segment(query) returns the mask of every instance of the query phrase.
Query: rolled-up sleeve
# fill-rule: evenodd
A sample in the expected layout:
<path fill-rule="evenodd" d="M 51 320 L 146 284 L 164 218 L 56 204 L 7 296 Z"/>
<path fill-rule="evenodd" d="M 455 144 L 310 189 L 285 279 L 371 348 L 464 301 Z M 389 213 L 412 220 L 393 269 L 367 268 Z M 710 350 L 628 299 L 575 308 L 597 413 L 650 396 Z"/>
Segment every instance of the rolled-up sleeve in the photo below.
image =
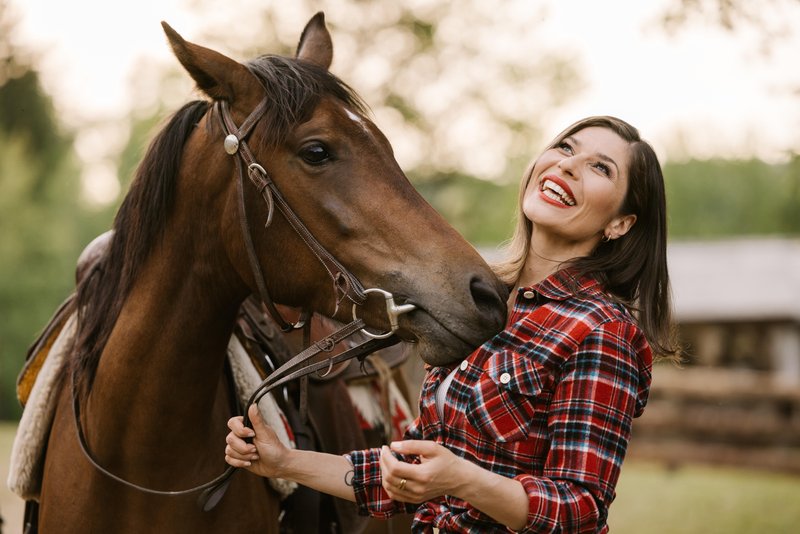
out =
<path fill-rule="evenodd" d="M 363 450 L 353 451 L 345 455 L 352 465 L 354 472 L 352 482 L 359 514 L 385 519 L 397 513 L 414 513 L 419 505 L 414 504 L 398 502 L 391 499 L 382 487 L 382 478 L 380 468 L 380 448 L 372 448 Z M 416 420 L 405 433 L 404 439 L 420 439 L 418 428 Z"/>

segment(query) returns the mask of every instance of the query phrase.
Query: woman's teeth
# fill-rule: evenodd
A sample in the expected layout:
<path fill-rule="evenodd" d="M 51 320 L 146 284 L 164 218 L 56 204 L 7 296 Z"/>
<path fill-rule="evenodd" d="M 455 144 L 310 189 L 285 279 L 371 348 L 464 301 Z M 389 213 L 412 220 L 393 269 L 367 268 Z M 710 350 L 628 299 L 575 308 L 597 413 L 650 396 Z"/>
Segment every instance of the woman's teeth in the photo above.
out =
<path fill-rule="evenodd" d="M 542 186 L 542 191 L 547 197 L 560 202 L 568 206 L 573 206 L 576 204 L 575 199 L 568 194 L 561 186 L 550 180 L 544 180 Z"/>

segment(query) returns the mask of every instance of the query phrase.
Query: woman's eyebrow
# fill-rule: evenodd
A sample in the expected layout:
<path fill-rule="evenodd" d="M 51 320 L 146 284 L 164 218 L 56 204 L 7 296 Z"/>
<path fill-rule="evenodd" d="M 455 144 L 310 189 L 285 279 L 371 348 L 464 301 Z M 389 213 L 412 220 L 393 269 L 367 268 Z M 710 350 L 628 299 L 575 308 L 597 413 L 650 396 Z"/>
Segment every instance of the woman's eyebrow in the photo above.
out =
<path fill-rule="evenodd" d="M 618 174 L 619 172 L 619 167 L 616 161 L 611 157 L 598 151 L 595 155 L 600 159 L 611 164 L 616 168 Z M 572 136 L 569 136 L 564 139 L 570 142 L 576 147 L 580 147 L 581 145 L 580 141 L 576 138 Z"/>
<path fill-rule="evenodd" d="M 619 167 L 614 159 L 607 155 L 602 153 L 597 153 L 596 155 L 598 158 L 611 164 L 617 169 L 617 173 L 619 173 Z"/>

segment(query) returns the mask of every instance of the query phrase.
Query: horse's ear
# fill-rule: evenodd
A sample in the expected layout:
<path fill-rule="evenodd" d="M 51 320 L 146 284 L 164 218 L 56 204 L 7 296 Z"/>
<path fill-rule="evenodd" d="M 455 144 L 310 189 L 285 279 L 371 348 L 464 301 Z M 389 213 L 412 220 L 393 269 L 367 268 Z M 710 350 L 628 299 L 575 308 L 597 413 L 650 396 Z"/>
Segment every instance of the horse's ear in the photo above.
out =
<path fill-rule="evenodd" d="M 215 100 L 226 100 L 232 103 L 238 100 L 244 100 L 256 95 L 251 93 L 259 87 L 245 66 L 222 54 L 207 48 L 186 41 L 172 28 L 165 21 L 161 23 L 175 56 L 195 81 L 199 89 Z"/>
<path fill-rule="evenodd" d="M 307 24 L 301 35 L 296 54 L 297 59 L 310 62 L 328 70 L 332 62 L 333 54 L 333 46 L 331 37 L 325 25 L 324 12 L 318 12 Z"/>

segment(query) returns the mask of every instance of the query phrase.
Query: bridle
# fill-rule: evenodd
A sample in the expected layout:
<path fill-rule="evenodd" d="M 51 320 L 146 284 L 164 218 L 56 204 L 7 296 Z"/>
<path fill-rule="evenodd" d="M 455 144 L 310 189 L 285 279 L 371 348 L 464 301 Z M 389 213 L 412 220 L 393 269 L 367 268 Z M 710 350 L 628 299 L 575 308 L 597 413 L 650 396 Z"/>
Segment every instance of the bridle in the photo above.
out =
<path fill-rule="evenodd" d="M 256 162 L 246 140 L 267 109 L 269 100 L 265 97 L 238 128 L 231 115 L 226 101 L 215 101 L 213 110 L 219 117 L 226 136 L 223 143 L 225 151 L 234 158 L 237 175 L 237 189 L 240 224 L 251 269 L 261 299 L 272 317 L 284 331 L 305 327 L 310 312 L 304 310 L 297 323 L 289 323 L 283 318 L 269 294 L 261 266 L 257 258 L 247 215 L 244 189 L 245 173 L 266 203 L 268 212 L 265 228 L 271 224 L 276 206 L 302 240 L 324 267 L 331 278 L 336 296 L 336 312 L 345 298 L 352 303 L 353 321 L 326 337 L 316 342 L 271 373 L 254 391 L 245 408 L 244 425 L 251 426 L 246 409 L 273 389 L 296 379 L 327 369 L 327 375 L 336 364 L 356 358 L 362 361 L 372 352 L 395 344 L 401 341 L 394 335 L 398 327 L 398 316 L 416 309 L 413 304 L 396 304 L 390 292 L 376 288 L 364 289 L 360 281 L 329 252 L 318 241 L 292 209 L 264 167 Z M 80 421 L 80 404 L 73 371 L 72 380 L 74 417 L 79 444 L 88 461 L 99 471 L 108 477 L 126 486 L 148 494 L 164 496 L 180 496 L 203 491 L 197 502 L 206 511 L 212 509 L 222 497 L 236 468 L 230 466 L 220 475 L 208 482 L 187 489 L 171 491 L 148 488 L 122 478 L 100 465 L 90 452 Z M 384 297 L 390 328 L 386 333 L 377 334 L 367 331 L 363 319 L 357 317 L 357 308 L 365 303 L 369 293 L 378 293 Z M 359 331 L 367 336 L 367 340 L 336 355 L 316 362 L 313 358 L 323 352 L 329 352 L 340 342 Z"/>

